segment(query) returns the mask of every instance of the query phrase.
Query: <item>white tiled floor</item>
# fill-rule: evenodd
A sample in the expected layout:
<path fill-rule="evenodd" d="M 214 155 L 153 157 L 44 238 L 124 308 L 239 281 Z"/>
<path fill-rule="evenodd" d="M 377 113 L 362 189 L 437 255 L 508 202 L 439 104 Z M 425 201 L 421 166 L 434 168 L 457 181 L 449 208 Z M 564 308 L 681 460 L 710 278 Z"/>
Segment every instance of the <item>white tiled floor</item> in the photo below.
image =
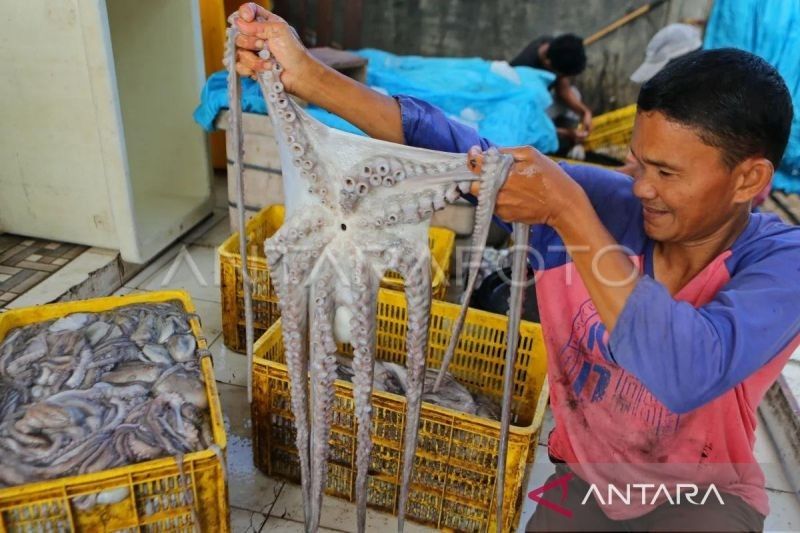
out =
<path fill-rule="evenodd" d="M 217 246 L 222 243 L 229 234 L 228 210 L 215 207 L 211 217 L 210 217 L 183 237 L 180 241 L 186 243 L 199 244 L 207 246 Z M 220 229 L 224 227 L 224 230 Z"/>
<path fill-rule="evenodd" d="M 321 520 L 321 526 L 328 529 L 349 532 L 356 531 L 356 516 L 354 504 L 332 497 L 324 497 L 323 502 Z M 270 515 L 291 521 L 299 527 L 290 531 L 302 531 L 303 509 L 301 489 L 298 485 L 286 483 L 275 504 Z M 388 531 L 396 529 L 397 520 L 394 516 L 368 509 L 367 516 L 366 530 L 370 532 Z M 411 522 L 406 522 L 405 531 L 412 533 L 436 531 Z"/>
<path fill-rule="evenodd" d="M 266 477 L 253 464 L 253 456 L 251 430 L 250 411 L 245 388 L 220 383 L 218 384 L 228 442 L 228 458 L 229 494 L 232 505 L 243 510 L 269 515 L 284 486 L 284 482 Z"/>
<path fill-rule="evenodd" d="M 146 290 L 183 289 L 190 293 L 192 297 L 214 302 L 220 302 L 219 275 L 219 268 L 216 248 L 195 244 L 179 244 L 177 252 L 159 269 L 135 287 Z"/>
<path fill-rule="evenodd" d="M 264 529 L 264 525 L 267 520 L 267 516 L 263 514 L 233 507 L 231 510 L 231 531 L 239 533 L 257 533 L 263 531 L 272 531 L 268 528 Z"/>
<path fill-rule="evenodd" d="M 247 360 L 245 355 L 230 350 L 224 345 L 222 336 L 220 334 L 210 345 L 210 349 L 213 359 L 216 379 L 221 382 L 241 386 L 246 386 L 247 382 Z"/>

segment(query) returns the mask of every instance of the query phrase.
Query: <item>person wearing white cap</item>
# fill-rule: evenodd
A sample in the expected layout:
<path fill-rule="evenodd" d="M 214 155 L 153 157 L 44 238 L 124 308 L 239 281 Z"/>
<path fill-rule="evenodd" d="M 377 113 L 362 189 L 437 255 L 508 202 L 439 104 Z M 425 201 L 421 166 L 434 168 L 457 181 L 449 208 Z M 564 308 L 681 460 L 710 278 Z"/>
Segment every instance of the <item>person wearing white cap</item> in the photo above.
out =
<path fill-rule="evenodd" d="M 702 47 L 701 31 L 696 27 L 688 24 L 674 23 L 663 28 L 655 34 L 648 44 L 646 49 L 645 60 L 630 77 L 631 82 L 642 84 L 651 78 L 665 66 L 670 61 Z"/>

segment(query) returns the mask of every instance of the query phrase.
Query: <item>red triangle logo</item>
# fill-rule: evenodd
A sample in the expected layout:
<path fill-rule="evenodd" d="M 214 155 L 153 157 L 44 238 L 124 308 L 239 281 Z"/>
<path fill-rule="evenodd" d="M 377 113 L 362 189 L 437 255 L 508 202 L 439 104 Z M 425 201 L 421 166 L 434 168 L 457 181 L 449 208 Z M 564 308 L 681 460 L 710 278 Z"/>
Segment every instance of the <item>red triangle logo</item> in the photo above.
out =
<path fill-rule="evenodd" d="M 575 475 L 570 472 L 546 484 L 531 491 L 528 496 L 531 500 L 565 516 L 569 518 L 573 517 L 573 512 L 559 504 L 563 504 L 567 498 L 568 492 L 568 482 Z M 545 492 L 557 487 L 561 487 L 561 495 L 560 502 L 556 503 L 542 497 Z"/>

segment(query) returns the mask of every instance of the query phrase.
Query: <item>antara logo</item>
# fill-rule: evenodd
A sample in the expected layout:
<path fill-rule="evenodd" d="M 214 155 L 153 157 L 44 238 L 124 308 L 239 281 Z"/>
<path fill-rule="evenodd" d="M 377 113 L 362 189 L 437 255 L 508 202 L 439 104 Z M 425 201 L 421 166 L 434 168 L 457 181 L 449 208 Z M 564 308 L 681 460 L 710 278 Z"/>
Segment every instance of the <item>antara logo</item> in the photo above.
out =
<path fill-rule="evenodd" d="M 685 503 L 696 505 L 704 505 L 712 493 L 721 505 L 725 505 L 723 499 L 714 484 L 709 485 L 700 501 L 693 500 L 700 492 L 700 488 L 694 484 L 676 484 L 674 497 L 666 484 L 656 484 L 639 483 L 635 484 L 627 484 L 623 490 L 612 484 L 608 484 L 606 499 L 595 484 L 591 484 L 589 490 L 581 503 L 584 506 L 592 494 L 600 505 L 612 505 L 616 503 L 623 503 L 630 506 L 631 502 L 652 505 L 658 503 L 660 496 L 673 505 L 678 505 Z"/>
<path fill-rule="evenodd" d="M 586 505 L 592 495 L 600 505 L 604 505 L 640 503 L 644 505 L 655 505 L 662 497 L 672 505 L 679 505 L 685 503 L 696 505 L 704 505 L 712 495 L 718 500 L 721 505 L 725 505 L 720 493 L 714 484 L 709 485 L 699 501 L 694 500 L 701 494 L 701 490 L 696 484 L 677 484 L 673 495 L 666 484 L 635 483 L 625 485 L 624 490 L 610 483 L 605 494 L 595 484 L 591 484 L 580 505 Z M 529 492 L 528 497 L 535 502 L 569 518 L 573 517 L 573 511 L 563 505 L 567 499 L 569 487 L 569 482 L 575 475 L 570 472 L 548 483 Z M 544 498 L 542 494 L 554 489 L 560 489 L 560 497 L 557 502 Z"/>
<path fill-rule="evenodd" d="M 574 475 L 570 472 L 546 484 L 531 491 L 527 496 L 533 501 L 565 516 L 571 518 L 573 514 L 571 510 L 560 505 L 564 503 L 568 495 L 569 481 Z M 561 496 L 559 504 L 542 497 L 543 493 L 557 487 L 561 489 Z"/>

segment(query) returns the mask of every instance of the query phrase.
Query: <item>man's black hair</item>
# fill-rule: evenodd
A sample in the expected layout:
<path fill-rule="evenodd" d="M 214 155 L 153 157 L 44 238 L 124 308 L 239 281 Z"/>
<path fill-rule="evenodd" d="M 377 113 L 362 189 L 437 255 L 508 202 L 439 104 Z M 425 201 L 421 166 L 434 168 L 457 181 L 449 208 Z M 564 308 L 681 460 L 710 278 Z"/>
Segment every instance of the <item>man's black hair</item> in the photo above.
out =
<path fill-rule="evenodd" d="M 784 81 L 776 69 L 760 57 L 740 49 L 724 48 L 712 50 L 699 50 L 673 60 L 642 86 L 638 98 L 638 110 L 646 112 L 655 111 L 662 113 L 670 120 L 694 129 L 703 142 L 720 150 L 725 164 L 730 170 L 749 156 L 766 157 L 777 169 L 788 141 L 793 113 L 791 97 Z"/>
<path fill-rule="evenodd" d="M 551 42 L 547 50 L 546 55 L 550 62 L 551 68 L 559 74 L 569 76 L 573 76 L 579 74 L 585 69 L 587 61 L 582 39 L 576 35 L 572 34 L 564 34 L 554 38 Z"/>

